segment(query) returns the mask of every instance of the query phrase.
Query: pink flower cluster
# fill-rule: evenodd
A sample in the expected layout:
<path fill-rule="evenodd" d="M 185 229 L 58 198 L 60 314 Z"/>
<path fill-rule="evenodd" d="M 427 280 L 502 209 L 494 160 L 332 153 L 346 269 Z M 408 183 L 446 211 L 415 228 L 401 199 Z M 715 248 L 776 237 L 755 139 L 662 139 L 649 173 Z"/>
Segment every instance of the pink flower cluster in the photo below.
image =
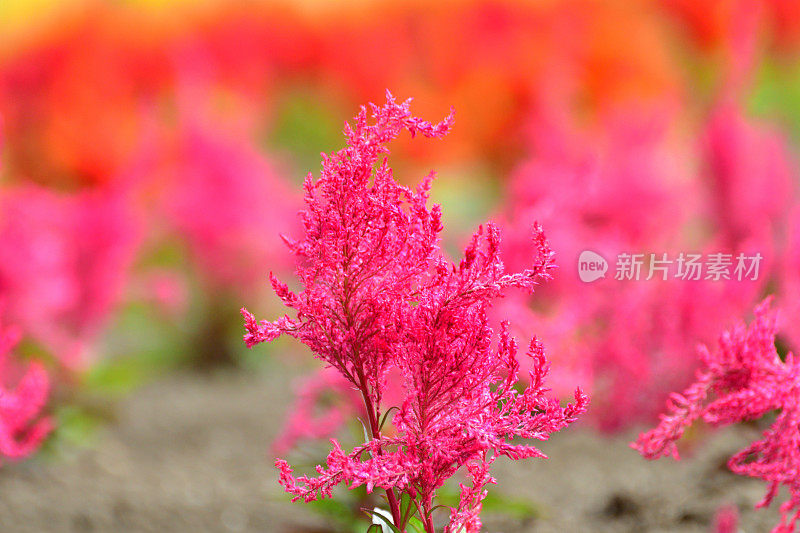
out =
<path fill-rule="evenodd" d="M 754 320 L 749 327 L 742 324 L 722 335 L 714 353 L 703 347 L 699 350 L 705 367 L 697 373 L 696 381 L 681 394 L 672 393 L 668 405 L 668 414 L 662 415 L 660 424 L 654 429 L 642 434 L 632 446 L 649 460 L 668 455 L 678 458 L 676 443 L 687 427 L 699 419 L 716 426 L 757 419 L 772 411 L 778 411 L 777 417 L 762 439 L 751 444 L 730 458 L 728 465 L 734 473 L 763 479 L 768 485 L 767 493 L 757 507 L 769 506 L 782 485 L 788 488 L 791 497 L 781 507 L 782 520 L 772 531 L 776 533 L 794 531 L 800 516 L 800 388 L 800 366 L 790 352 L 782 361 L 774 347 L 777 328 L 777 314 L 769 309 L 769 298 L 756 308 Z"/>
<path fill-rule="evenodd" d="M 33 362 L 25 370 L 11 357 L 11 353 L 20 340 L 20 330 L 16 328 L 0 328 L 0 458 L 13 460 L 27 457 L 35 451 L 53 427 L 51 419 L 47 417 L 40 417 L 40 413 L 46 403 L 49 392 L 49 381 L 45 370 L 41 364 Z M 16 381 L 15 387 L 11 382 Z"/>
<path fill-rule="evenodd" d="M 280 434 L 271 447 L 275 454 L 283 454 L 294 448 L 299 441 L 306 439 L 327 439 L 346 423 L 348 415 L 352 418 L 364 417 L 365 413 L 358 410 L 359 404 L 363 406 L 360 395 L 344 377 L 332 367 L 326 367 L 306 378 L 300 383 L 295 394 L 296 398 Z"/>
<path fill-rule="evenodd" d="M 739 515 L 738 510 L 735 506 L 729 505 L 722 505 L 717 511 L 714 518 L 713 529 L 712 528 L 713 533 L 738 533 L 739 529 Z"/>
<path fill-rule="evenodd" d="M 693 143 L 680 143 L 671 126 L 681 118 L 670 108 L 648 113 L 637 109 L 605 111 L 587 124 L 579 123 L 558 100 L 537 113 L 531 127 L 531 155 L 512 175 L 508 198 L 502 212 L 503 224 L 509 234 L 502 256 L 513 268 L 523 263 L 532 251 L 520 230 L 536 219 L 545 225 L 562 268 L 545 290 L 547 306 L 526 297 L 509 299 L 503 312 L 520 318 L 516 322 L 535 325 L 545 343 L 558 349 L 556 384 L 579 378 L 588 385 L 594 402 L 593 417 L 603 430 L 618 430 L 638 421 L 653 419 L 668 392 L 688 385 L 696 363 L 693 348 L 698 342 L 710 342 L 718 332 L 754 306 L 771 286 L 790 307 L 798 288 L 797 231 L 790 216 L 800 205 L 792 183 L 797 173 L 786 138 L 776 130 L 747 116 L 738 100 L 726 96 L 716 103 L 702 123 L 685 125 L 697 129 Z M 637 282 L 614 280 L 614 261 L 621 252 L 675 256 L 685 252 L 761 254 L 764 258 L 757 280 L 686 281 L 673 277 Z M 578 258 L 585 249 L 597 252 L 612 264 L 606 278 L 587 285 L 577 275 Z"/>
<path fill-rule="evenodd" d="M 0 189 L 0 295 L 6 303 L 9 319 L 49 350 L 63 366 L 71 370 L 83 370 L 90 360 L 91 343 L 101 331 L 113 309 L 120 301 L 129 269 L 133 261 L 138 235 L 135 217 L 123 191 L 99 190 L 76 193 L 61 193 L 31 184 Z"/>
<path fill-rule="evenodd" d="M 532 445 L 510 443 L 515 438 L 543 440 L 572 422 L 587 408 L 588 398 L 577 388 L 574 403 L 563 408 L 543 384 L 548 368 L 541 343 L 534 339 L 528 352 L 532 370 L 528 386 L 519 389 L 517 347 L 505 322 L 496 337 L 487 314 L 493 301 L 512 288 L 528 291 L 551 276 L 552 253 L 539 226 L 533 228 L 536 253 L 532 268 L 509 275 L 499 257 L 500 239 L 498 229 L 491 223 L 474 234 L 459 264 L 450 263 L 440 252 L 441 213 L 439 206 L 426 206 L 433 175 L 429 175 L 415 191 L 397 184 L 385 157 L 387 143 L 404 131 L 438 138 L 449 132 L 453 115 L 436 125 L 411 116 L 408 102 L 397 104 L 389 94 L 384 107 L 371 106 L 372 123 L 363 107 L 353 127 L 346 125 L 347 148 L 323 158 L 323 169 L 318 181 L 308 176 L 305 185 L 304 239 L 288 242 L 297 259 L 297 273 L 304 290 L 295 292 L 272 276 L 272 285 L 281 300 L 297 314 L 273 322 L 259 321 L 243 309 L 248 347 L 287 334 L 307 344 L 320 360 L 338 371 L 361 394 L 366 408 L 369 440 L 347 453 L 335 439 L 325 466 L 317 466 L 317 477 L 295 477 L 286 461 L 276 460 L 282 485 L 297 499 L 308 501 L 330 496 L 335 485 L 385 488 L 394 524 L 403 530 L 411 514 L 417 513 L 427 532 L 432 533 L 435 492 L 462 467 L 468 471 L 472 484 L 462 486 L 460 505 L 452 513 L 446 532 L 478 531 L 485 485 L 494 481 L 488 470 L 498 455 L 517 459 L 545 456 Z M 389 413 L 384 404 L 389 369 L 399 372 L 403 390 L 391 437 L 382 431 Z M 408 495 L 415 508 L 401 510 L 402 493 Z"/>
<path fill-rule="evenodd" d="M 201 78 L 179 91 L 177 101 L 179 112 L 177 127 L 164 132 L 157 144 L 163 158 L 160 174 L 167 185 L 159 201 L 160 215 L 165 216 L 167 224 L 186 243 L 192 264 L 197 266 L 204 282 L 206 292 L 218 297 L 227 291 L 241 294 L 263 283 L 263 271 L 268 268 L 278 271 L 289 271 L 291 266 L 278 235 L 294 229 L 293 221 L 299 206 L 299 195 L 292 193 L 274 164 L 258 150 L 254 139 L 253 126 L 239 123 L 244 112 L 230 112 L 223 118 L 214 115 L 204 100 L 215 88 Z M 263 232 L 268 227 L 274 231 Z"/>

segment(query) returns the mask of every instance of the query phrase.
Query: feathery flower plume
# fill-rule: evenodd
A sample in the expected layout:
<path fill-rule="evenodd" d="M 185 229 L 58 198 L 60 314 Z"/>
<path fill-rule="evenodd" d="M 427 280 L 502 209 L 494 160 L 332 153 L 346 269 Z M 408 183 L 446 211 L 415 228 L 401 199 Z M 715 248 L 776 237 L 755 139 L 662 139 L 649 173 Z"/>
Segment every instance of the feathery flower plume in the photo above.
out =
<path fill-rule="evenodd" d="M 782 362 L 775 348 L 775 337 L 777 329 L 777 314 L 770 310 L 770 298 L 755 308 L 755 320 L 748 326 L 741 324 L 720 336 L 717 350 L 712 353 L 705 346 L 699 350 L 705 367 L 697 373 L 696 381 L 681 394 L 673 393 L 668 404 L 668 414 L 662 415 L 660 424 L 654 429 L 642 434 L 632 446 L 646 458 L 653 459 L 668 455 L 678 459 L 676 442 L 693 422 L 700 419 L 716 427 L 759 418 L 771 411 L 778 411 L 777 417 L 770 428 L 765 431 L 762 439 L 751 444 L 730 458 L 728 466 L 735 473 L 763 479 L 768 485 L 767 493 L 757 507 L 769 506 L 782 485 L 787 487 L 791 498 L 781 505 L 781 522 L 773 529 L 773 533 L 785 533 L 795 531 L 800 515 L 800 391 L 800 366 L 790 352 Z"/>
<path fill-rule="evenodd" d="M 305 183 L 304 239 L 288 242 L 297 259 L 297 273 L 304 290 L 295 293 L 272 275 L 272 286 L 283 302 L 297 313 L 272 322 L 260 321 L 243 309 L 248 347 L 288 334 L 307 344 L 322 361 L 335 369 L 360 392 L 366 409 L 368 441 L 348 452 L 335 440 L 325 466 L 317 466 L 317 477 L 295 477 L 286 460 L 276 460 L 282 486 L 298 500 L 310 501 L 331 496 L 335 485 L 386 489 L 393 524 L 404 531 L 411 516 L 417 513 L 427 533 L 434 533 L 433 513 L 436 491 L 462 467 L 469 473 L 472 485 L 462 485 L 461 500 L 444 531 L 449 533 L 478 531 L 485 485 L 494 481 L 488 470 L 496 458 L 503 455 L 514 459 L 545 456 L 532 445 L 509 443 L 516 437 L 541 440 L 572 423 L 587 407 L 588 398 L 577 388 L 574 403 L 562 408 L 543 385 L 549 367 L 541 344 L 534 338 L 528 353 L 533 363 L 529 385 L 521 391 L 517 387 L 518 370 L 517 346 L 503 322 L 497 340 L 486 315 L 493 301 L 511 287 L 531 291 L 541 281 L 549 279 L 553 254 L 538 224 L 533 230 L 537 254 L 532 268 L 513 274 L 507 273 L 499 257 L 500 235 L 493 223 L 477 230 L 458 265 L 446 261 L 439 248 L 439 234 L 442 230 L 440 206 L 427 207 L 433 173 L 414 191 L 396 183 L 385 157 L 387 144 L 405 130 L 435 138 L 447 134 L 454 115 L 435 125 L 410 115 L 409 102 L 398 104 L 389 93 L 384 107 L 371 106 L 372 123 L 363 106 L 353 126 L 345 125 L 346 149 L 324 157 L 321 177 L 315 181 L 310 174 Z M 396 430 L 390 437 L 381 431 L 389 413 L 383 406 L 388 370 L 396 369 L 402 377 L 402 401 L 392 422 Z M 411 502 L 403 510 L 402 494 Z"/>

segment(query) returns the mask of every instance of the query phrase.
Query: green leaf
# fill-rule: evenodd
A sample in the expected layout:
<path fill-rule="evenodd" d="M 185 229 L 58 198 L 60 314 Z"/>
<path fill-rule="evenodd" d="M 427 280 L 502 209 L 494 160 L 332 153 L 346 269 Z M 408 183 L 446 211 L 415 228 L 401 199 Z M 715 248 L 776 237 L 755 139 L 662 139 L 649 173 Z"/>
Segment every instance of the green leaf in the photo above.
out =
<path fill-rule="evenodd" d="M 379 431 L 382 430 L 387 420 L 389 415 L 393 410 L 398 410 L 399 412 L 399 408 L 395 406 L 391 406 L 386 412 L 383 416 L 380 422 L 379 427 Z"/>
<path fill-rule="evenodd" d="M 385 523 L 387 527 L 391 530 L 392 533 L 404 533 L 399 529 L 392 523 L 391 519 L 383 515 L 372 510 L 365 510 L 368 514 L 374 518 L 378 518 L 381 522 Z"/>
<path fill-rule="evenodd" d="M 326 498 L 309 502 L 310 510 L 319 514 L 332 518 L 341 523 L 349 523 L 352 519 L 352 513 L 350 507 L 345 503 L 335 498 Z"/>
<path fill-rule="evenodd" d="M 86 377 L 86 386 L 98 391 L 113 395 L 124 395 L 129 393 L 144 382 L 155 373 L 155 364 L 151 364 L 142 357 L 126 357 L 110 361 L 101 361 L 94 367 Z"/>
<path fill-rule="evenodd" d="M 58 422 L 54 438 L 59 443 L 66 443 L 81 446 L 86 446 L 96 437 L 97 431 L 103 422 L 97 415 L 90 412 L 77 406 L 71 405 L 58 407 L 55 414 Z"/>
<path fill-rule="evenodd" d="M 765 59 L 760 66 L 753 89 L 748 102 L 748 110 L 757 116 L 769 118 L 773 123 L 788 126 L 796 140 L 800 135 L 800 67 L 795 64 L 789 64 L 771 59 Z"/>
<path fill-rule="evenodd" d="M 270 148 L 277 148 L 291 154 L 298 169 L 316 168 L 319 164 L 320 151 L 326 147 L 337 146 L 340 142 L 341 122 L 336 104 L 317 91 L 307 89 L 302 86 L 293 86 L 278 96 L 280 100 L 275 107 L 278 111 L 274 121 L 274 127 L 267 140 Z"/>
<path fill-rule="evenodd" d="M 539 508 L 534 502 L 525 499 L 508 497 L 504 495 L 499 495 L 494 492 L 489 492 L 482 503 L 483 512 L 501 514 L 514 517 L 520 520 L 527 520 L 535 518 L 541 515 Z"/>
<path fill-rule="evenodd" d="M 414 533 L 426 533 L 425 530 L 424 525 L 420 519 L 415 516 L 409 517 L 408 525 L 412 528 Z"/>
<path fill-rule="evenodd" d="M 361 425 L 363 432 L 363 436 L 365 444 L 369 442 L 373 439 L 370 435 L 366 425 L 362 419 L 360 417 L 356 417 L 359 422 Z M 372 452 L 368 452 L 370 456 L 372 456 Z"/>
<path fill-rule="evenodd" d="M 542 516 L 542 511 L 539 505 L 535 502 L 527 499 L 511 497 L 501 492 L 490 491 L 482 503 L 482 511 L 488 514 L 502 514 L 516 519 L 521 521 L 525 521 Z M 438 500 L 444 505 L 453 507 L 457 506 L 460 492 L 451 486 L 445 486 L 437 492 Z"/>

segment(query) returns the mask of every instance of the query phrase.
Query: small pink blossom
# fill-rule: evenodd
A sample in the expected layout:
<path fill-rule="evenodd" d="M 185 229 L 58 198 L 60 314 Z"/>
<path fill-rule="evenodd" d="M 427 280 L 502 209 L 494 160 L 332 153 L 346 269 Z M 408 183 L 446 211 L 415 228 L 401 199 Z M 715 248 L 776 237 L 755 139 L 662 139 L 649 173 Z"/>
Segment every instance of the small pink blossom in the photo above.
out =
<path fill-rule="evenodd" d="M 296 392 L 296 399 L 279 436 L 273 444 L 272 451 L 277 454 L 284 454 L 295 446 L 298 441 L 306 439 L 321 439 L 330 437 L 347 422 L 348 415 L 354 418 L 365 414 L 357 409 L 363 405 L 359 392 L 340 374 L 333 368 L 327 367 L 304 379 L 299 385 Z"/>
<path fill-rule="evenodd" d="M 715 516 L 712 531 L 712 533 L 738 533 L 739 529 L 739 513 L 737 508 L 732 505 L 724 505 L 719 508 Z"/>
<path fill-rule="evenodd" d="M 208 97 L 224 92 L 209 67 L 205 51 L 188 42 L 174 50 L 177 80 L 175 96 L 176 119 L 168 125 L 154 124 L 157 177 L 152 186 L 158 195 L 156 216 L 163 217 L 160 224 L 153 225 L 156 230 L 165 228 L 185 245 L 188 257 L 212 300 L 232 294 L 245 294 L 262 285 L 265 271 L 287 272 L 292 268 L 291 257 L 283 247 L 280 236 L 296 229 L 296 214 L 300 207 L 300 195 L 290 188 L 277 163 L 265 155 L 258 145 L 260 111 L 254 100 L 235 99 L 237 105 L 220 110 L 216 107 L 217 99 Z"/>
<path fill-rule="evenodd" d="M 52 420 L 48 417 L 41 417 L 40 414 L 47 400 L 50 384 L 44 367 L 36 362 L 30 363 L 13 386 L 11 383 L 13 375 L 19 371 L 19 364 L 11 359 L 11 352 L 20 340 L 20 330 L 16 328 L 0 328 L 0 458 L 15 460 L 27 457 L 36 451 L 53 426 Z"/>
<path fill-rule="evenodd" d="M 777 418 L 759 441 L 753 443 L 732 457 L 727 464 L 734 473 L 763 479 L 768 485 L 767 493 L 757 507 L 770 505 L 782 485 L 789 490 L 790 498 L 781 505 L 781 522 L 772 531 L 777 533 L 794 531 L 800 516 L 800 395 L 800 366 L 790 352 L 782 362 L 774 346 L 777 327 L 777 315 L 769 309 L 769 298 L 756 308 L 754 321 L 748 326 L 742 324 L 722 335 L 714 353 L 702 346 L 700 352 L 704 366 L 697 374 L 695 382 L 681 394 L 673 393 L 669 401 L 667 414 L 661 416 L 661 423 L 654 429 L 642 434 L 632 446 L 646 458 L 653 459 L 668 455 L 678 458 L 676 442 L 693 422 L 700 419 L 716 427 L 759 418 L 771 411 L 778 410 Z"/>

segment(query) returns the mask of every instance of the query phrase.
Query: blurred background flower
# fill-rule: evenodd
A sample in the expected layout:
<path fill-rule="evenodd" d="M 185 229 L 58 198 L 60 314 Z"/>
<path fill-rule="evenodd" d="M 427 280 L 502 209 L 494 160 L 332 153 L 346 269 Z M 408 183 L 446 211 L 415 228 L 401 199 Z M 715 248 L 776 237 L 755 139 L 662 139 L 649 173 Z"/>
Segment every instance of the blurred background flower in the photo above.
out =
<path fill-rule="evenodd" d="M 309 356 L 283 343 L 249 354 L 243 349 L 238 309 L 244 305 L 262 315 L 279 312 L 267 283 L 268 272 L 287 274 L 292 265 L 280 235 L 298 234 L 301 183 L 307 171 L 319 172 L 319 153 L 340 149 L 342 124 L 361 103 L 381 101 L 387 88 L 400 98 L 413 97 L 417 115 L 436 118 L 455 106 L 457 122 L 446 143 L 398 143 L 393 165 L 400 181 L 413 184 L 432 167 L 440 172 L 432 196 L 444 205 L 447 251 L 459 250 L 477 222 L 490 216 L 504 228 L 504 258 L 514 270 L 528 267 L 532 222 L 542 222 L 561 269 L 533 300 L 515 296 L 501 304 L 520 337 L 540 336 L 553 363 L 551 382 L 563 397 L 577 382 L 589 390 L 594 402 L 586 417 L 607 432 L 653 421 L 668 391 L 688 385 L 698 361 L 693 348 L 742 318 L 768 292 L 794 317 L 800 292 L 797 142 L 800 131 L 800 8 L 794 0 L 450 0 L 433 4 L 419 0 L 364 0 L 342 4 L 317 0 L 123 0 L 5 0 L 0 5 L 0 291 L 4 322 L 21 329 L 24 340 L 13 356 L 42 362 L 54 387 L 45 411 L 54 414 L 52 439 L 71 438 L 108 417 L 118 393 L 131 391 L 154 376 L 177 367 L 264 369 L 264 358 L 317 371 Z M 616 281 L 612 276 L 589 285 L 577 279 L 577 255 L 588 248 L 610 259 L 621 253 L 759 253 L 765 256 L 756 282 Z M 327 397 L 325 408 L 360 409 L 346 403 L 349 392 L 321 374 L 307 381 L 295 416 L 315 416 L 314 402 Z M 335 412 L 318 431 L 301 435 L 291 421 L 279 447 L 338 428 Z M 788 327 L 778 336 L 782 351 L 798 345 L 800 335 Z"/>

